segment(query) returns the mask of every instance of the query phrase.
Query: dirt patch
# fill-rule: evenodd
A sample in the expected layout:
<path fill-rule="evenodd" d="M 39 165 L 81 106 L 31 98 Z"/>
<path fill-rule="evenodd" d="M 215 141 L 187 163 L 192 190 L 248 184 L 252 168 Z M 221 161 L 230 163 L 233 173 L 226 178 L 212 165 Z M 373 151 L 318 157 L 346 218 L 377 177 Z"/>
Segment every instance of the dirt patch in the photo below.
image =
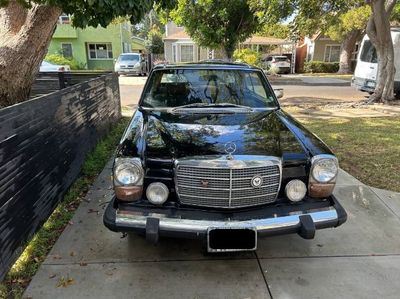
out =
<path fill-rule="evenodd" d="M 302 118 L 302 117 L 309 118 L 336 118 L 334 117 L 343 118 L 368 117 L 391 117 L 400 116 L 400 105 L 374 104 L 370 105 L 366 105 L 364 100 L 347 102 L 349 101 L 342 102 L 334 99 L 304 98 L 297 98 L 282 103 L 281 106 L 295 117 Z"/>

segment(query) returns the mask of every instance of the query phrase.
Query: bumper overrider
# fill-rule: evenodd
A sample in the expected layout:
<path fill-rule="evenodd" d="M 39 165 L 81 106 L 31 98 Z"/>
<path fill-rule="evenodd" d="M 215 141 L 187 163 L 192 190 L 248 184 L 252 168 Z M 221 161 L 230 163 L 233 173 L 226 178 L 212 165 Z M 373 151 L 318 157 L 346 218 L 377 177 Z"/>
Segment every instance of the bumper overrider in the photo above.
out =
<path fill-rule="evenodd" d="M 127 232 L 132 231 L 144 234 L 149 241 L 157 242 L 159 236 L 174 237 L 194 239 L 203 239 L 207 237 L 209 231 L 214 228 L 223 229 L 251 229 L 256 231 L 257 236 L 263 236 L 296 233 L 306 239 L 312 239 L 317 229 L 336 227 L 344 223 L 347 218 L 346 212 L 333 195 L 323 201 L 313 201 L 305 202 L 300 205 L 294 205 L 266 206 L 239 211 L 232 211 L 226 212 L 170 207 L 151 207 L 144 205 L 121 204 L 114 198 L 105 211 L 103 220 L 106 227 L 115 232 Z"/>

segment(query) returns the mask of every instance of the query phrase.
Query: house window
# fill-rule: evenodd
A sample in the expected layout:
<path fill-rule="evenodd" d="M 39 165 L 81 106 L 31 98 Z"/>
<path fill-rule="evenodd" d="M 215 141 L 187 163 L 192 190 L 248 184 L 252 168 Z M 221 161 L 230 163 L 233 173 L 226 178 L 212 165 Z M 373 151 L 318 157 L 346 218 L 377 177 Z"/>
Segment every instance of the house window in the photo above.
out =
<path fill-rule="evenodd" d="M 326 45 L 325 50 L 324 61 L 327 62 L 338 62 L 340 57 L 340 52 L 341 46 L 339 45 Z"/>
<path fill-rule="evenodd" d="M 129 43 L 123 42 L 123 52 L 125 53 L 127 53 L 131 52 L 131 48 Z"/>
<path fill-rule="evenodd" d="M 177 61 L 177 47 L 176 45 L 172 45 L 172 58 L 174 63 L 178 62 Z"/>
<path fill-rule="evenodd" d="M 73 57 L 72 48 L 72 44 L 70 43 L 63 43 L 61 44 L 62 52 L 62 56 L 66 58 L 71 58 Z"/>
<path fill-rule="evenodd" d="M 61 24 L 69 24 L 71 23 L 70 16 L 65 14 L 62 14 L 59 18 L 58 23 Z"/>
<path fill-rule="evenodd" d="M 181 62 L 191 62 L 193 61 L 194 49 L 193 45 L 181 45 Z"/>
<path fill-rule="evenodd" d="M 95 60 L 96 59 L 111 59 L 113 58 L 112 47 L 111 43 L 90 43 L 88 45 L 89 59 Z"/>

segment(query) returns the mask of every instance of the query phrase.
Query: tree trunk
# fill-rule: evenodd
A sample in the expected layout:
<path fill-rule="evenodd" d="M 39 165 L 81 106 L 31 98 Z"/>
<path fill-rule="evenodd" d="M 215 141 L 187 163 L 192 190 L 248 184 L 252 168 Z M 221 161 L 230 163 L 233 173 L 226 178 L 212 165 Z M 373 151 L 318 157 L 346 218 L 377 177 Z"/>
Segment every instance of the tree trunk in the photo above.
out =
<path fill-rule="evenodd" d="M 341 74 L 348 74 L 352 73 L 351 62 L 351 58 L 353 51 L 354 53 L 355 45 L 357 41 L 361 35 L 361 31 L 359 30 L 351 30 L 346 36 L 342 43 L 342 47 L 340 57 L 339 68 L 338 73 Z"/>
<path fill-rule="evenodd" d="M 13 0 L 5 7 L 0 9 L 0 108 L 4 107 L 27 100 L 36 74 L 45 55 L 61 11 L 58 7 L 34 4 L 28 9 L 23 7 L 17 1 Z"/>
<path fill-rule="evenodd" d="M 378 63 L 378 70 L 376 86 L 374 93 L 370 96 L 369 103 L 381 101 L 382 102 L 390 101 L 394 99 L 394 78 L 395 74 L 393 41 L 391 37 L 390 22 L 390 15 L 397 0 L 368 0 L 372 8 L 372 13 L 367 25 L 367 34 L 376 50 Z"/>

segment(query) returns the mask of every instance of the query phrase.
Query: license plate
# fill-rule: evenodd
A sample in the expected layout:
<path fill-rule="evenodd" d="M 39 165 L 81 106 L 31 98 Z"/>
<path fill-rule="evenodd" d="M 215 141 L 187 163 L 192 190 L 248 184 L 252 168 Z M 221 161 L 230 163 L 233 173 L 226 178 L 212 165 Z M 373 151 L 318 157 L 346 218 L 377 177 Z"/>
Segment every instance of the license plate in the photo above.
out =
<path fill-rule="evenodd" d="M 375 87 L 375 82 L 369 81 L 368 80 L 366 85 L 369 87 Z"/>
<path fill-rule="evenodd" d="M 256 250 L 257 246 L 257 230 L 254 228 L 209 228 L 207 235 L 207 242 L 208 252 L 223 252 L 246 251 L 251 251 Z"/>

